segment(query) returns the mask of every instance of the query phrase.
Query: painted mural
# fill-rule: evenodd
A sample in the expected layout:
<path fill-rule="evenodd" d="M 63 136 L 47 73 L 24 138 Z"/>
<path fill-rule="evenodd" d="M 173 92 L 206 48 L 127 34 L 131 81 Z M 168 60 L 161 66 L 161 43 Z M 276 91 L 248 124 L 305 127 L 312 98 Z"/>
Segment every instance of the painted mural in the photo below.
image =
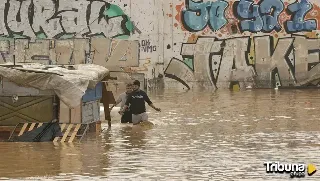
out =
<path fill-rule="evenodd" d="M 158 83 L 163 84 L 169 88 L 183 87 L 188 89 L 203 88 L 225 89 L 235 86 L 242 88 L 252 87 L 263 88 L 306 86 L 319 86 L 320 78 L 319 56 L 320 52 L 320 0 L 181 0 L 165 0 L 161 1 L 139 0 L 121 0 L 117 1 L 105 0 L 2 0 L 0 6 L 0 63 L 13 62 L 37 62 L 47 64 L 64 64 L 95 63 L 106 67 L 121 79 L 135 74 L 146 82 L 150 88 L 154 87 L 159 88 Z"/>
<path fill-rule="evenodd" d="M 179 54 L 170 60 L 165 70 L 165 76 L 176 80 L 189 89 L 197 87 L 205 88 L 209 87 L 218 88 L 228 88 L 238 84 L 241 88 L 252 87 L 271 88 L 281 86 L 318 86 L 320 81 L 320 23 L 320 1 L 304 0 L 254 0 L 226 1 L 222 0 L 210 1 L 199 1 L 185 0 L 178 4 L 170 4 L 176 11 L 174 27 L 176 32 L 183 31 L 186 42 L 182 42 Z"/>
<path fill-rule="evenodd" d="M 107 67 L 113 71 L 121 71 L 121 67 L 139 66 L 139 44 L 138 40 L 127 40 L 130 36 L 133 30 L 133 24 L 128 15 L 117 5 L 108 2 L 91 0 L 22 0 L 2 0 L 5 2 L 0 4 L 0 63 L 14 62 L 34 62 L 46 64 L 66 64 L 95 63 Z"/>
<path fill-rule="evenodd" d="M 75 38 L 100 35 L 106 37 L 114 37 L 129 36 L 131 31 L 133 30 L 133 25 L 129 18 L 122 10 L 119 6 L 102 1 L 72 0 L 1 0 L 3 1 L 0 5 L 0 12 L 1 16 L 0 21 L 0 34 L 2 37 L 23 38 Z"/>

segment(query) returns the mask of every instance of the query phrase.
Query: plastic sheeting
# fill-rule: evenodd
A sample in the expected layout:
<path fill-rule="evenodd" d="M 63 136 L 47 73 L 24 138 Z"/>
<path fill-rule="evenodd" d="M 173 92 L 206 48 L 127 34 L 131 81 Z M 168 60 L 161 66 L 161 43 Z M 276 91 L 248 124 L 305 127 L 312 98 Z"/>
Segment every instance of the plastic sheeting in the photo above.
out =
<path fill-rule="evenodd" d="M 55 122 L 51 123 L 45 123 L 41 126 L 38 128 L 33 129 L 32 131 L 28 131 L 23 134 L 20 136 L 14 137 L 12 140 L 16 142 L 46 142 L 53 141 L 55 137 L 63 136 L 63 134 L 59 125 L 59 123 Z"/>
<path fill-rule="evenodd" d="M 57 95 L 68 107 L 73 108 L 79 105 L 83 96 L 88 88 L 93 89 L 96 85 L 99 82 L 106 77 L 109 73 L 108 69 L 98 65 L 92 64 L 80 64 L 76 65 L 56 66 L 52 66 L 37 64 L 19 64 L 14 67 L 0 66 L 0 76 L 4 77 L 20 86 L 27 87 L 31 87 L 42 90 L 53 90 Z M 64 68 L 68 66 L 72 69 Z"/>

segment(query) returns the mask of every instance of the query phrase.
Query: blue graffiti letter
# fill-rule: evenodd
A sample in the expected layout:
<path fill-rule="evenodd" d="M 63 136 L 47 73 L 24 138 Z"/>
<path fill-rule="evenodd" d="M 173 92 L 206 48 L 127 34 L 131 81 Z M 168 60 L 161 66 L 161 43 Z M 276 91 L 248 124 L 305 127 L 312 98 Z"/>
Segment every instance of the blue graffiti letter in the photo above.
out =
<path fill-rule="evenodd" d="M 211 7 L 209 13 L 210 20 L 209 21 L 210 25 L 209 23 L 210 28 L 214 31 L 221 29 L 227 22 L 227 20 L 225 16 L 225 10 L 228 6 L 228 3 L 223 0 L 219 0 L 211 3 Z"/>
<path fill-rule="evenodd" d="M 196 2 L 195 2 L 191 0 L 186 0 L 186 10 L 183 10 L 182 13 L 182 20 L 186 29 L 193 32 L 203 30 L 207 25 L 209 18 L 207 7 L 210 7 L 211 2 L 205 3 L 202 2 L 204 1 Z"/>
<path fill-rule="evenodd" d="M 260 12 L 262 16 L 263 24 L 263 31 L 268 32 L 270 32 L 275 29 L 276 31 L 280 31 L 281 29 L 281 27 L 278 21 L 279 16 L 282 11 L 283 11 L 284 7 L 284 6 L 281 0 L 264 0 L 260 5 Z"/>
<path fill-rule="evenodd" d="M 306 0 L 301 0 L 301 2 L 298 2 L 298 1 L 288 6 L 288 10 L 292 13 L 292 16 L 291 21 L 287 21 L 286 24 L 287 31 L 291 33 L 296 32 L 305 31 L 309 31 L 316 30 L 317 26 L 316 20 L 307 20 L 305 21 L 304 19 L 306 15 L 312 8 L 313 7 L 311 3 Z"/>
<path fill-rule="evenodd" d="M 240 18 L 245 20 L 241 20 L 241 25 L 240 27 L 241 31 L 259 32 L 260 31 L 262 30 L 263 24 L 262 18 L 260 17 L 259 10 L 259 6 L 257 5 L 253 5 L 253 0 L 240 0 L 240 1 L 237 6 L 237 13 Z"/>

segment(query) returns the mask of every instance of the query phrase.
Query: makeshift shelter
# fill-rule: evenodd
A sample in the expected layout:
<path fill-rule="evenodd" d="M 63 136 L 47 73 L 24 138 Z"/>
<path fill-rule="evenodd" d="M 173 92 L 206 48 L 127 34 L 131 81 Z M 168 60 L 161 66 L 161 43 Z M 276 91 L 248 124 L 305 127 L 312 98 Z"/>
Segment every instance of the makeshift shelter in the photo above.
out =
<path fill-rule="evenodd" d="M 48 123 L 55 119 L 59 119 L 59 123 L 87 123 L 99 121 L 100 117 L 100 100 L 102 97 L 102 80 L 109 75 L 109 71 L 105 68 L 101 66 L 92 64 L 64 65 L 45 65 L 32 63 L 30 64 L 4 64 L 0 65 L 0 126 L 14 126 L 18 123 L 29 122 Z"/>

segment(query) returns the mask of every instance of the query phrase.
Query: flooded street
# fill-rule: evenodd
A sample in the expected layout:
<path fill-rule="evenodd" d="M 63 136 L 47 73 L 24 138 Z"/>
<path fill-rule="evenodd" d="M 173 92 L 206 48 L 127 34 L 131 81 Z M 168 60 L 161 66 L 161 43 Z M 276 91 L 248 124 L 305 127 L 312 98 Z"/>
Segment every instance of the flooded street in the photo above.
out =
<path fill-rule="evenodd" d="M 157 113 L 148 106 L 149 120 L 156 124 L 153 128 L 133 129 L 127 125 L 122 125 L 117 121 L 113 123 L 111 130 L 107 130 L 107 124 L 103 124 L 104 129 L 101 134 L 91 133 L 79 144 L 28 143 L 8 143 L 0 142 L 0 179 L 33 180 L 108 180 L 112 181 L 119 180 L 248 180 L 256 181 L 263 180 L 291 180 L 289 174 L 267 174 L 263 163 L 269 161 L 278 161 L 282 163 L 312 163 L 320 169 L 320 90 L 252 90 L 236 92 L 231 92 L 227 90 L 220 90 L 212 93 L 204 92 L 176 92 L 168 91 L 149 94 L 151 99 L 157 107 L 161 108 L 163 112 Z M 312 176 L 307 176 L 300 180 L 320 180 L 320 170 Z"/>

